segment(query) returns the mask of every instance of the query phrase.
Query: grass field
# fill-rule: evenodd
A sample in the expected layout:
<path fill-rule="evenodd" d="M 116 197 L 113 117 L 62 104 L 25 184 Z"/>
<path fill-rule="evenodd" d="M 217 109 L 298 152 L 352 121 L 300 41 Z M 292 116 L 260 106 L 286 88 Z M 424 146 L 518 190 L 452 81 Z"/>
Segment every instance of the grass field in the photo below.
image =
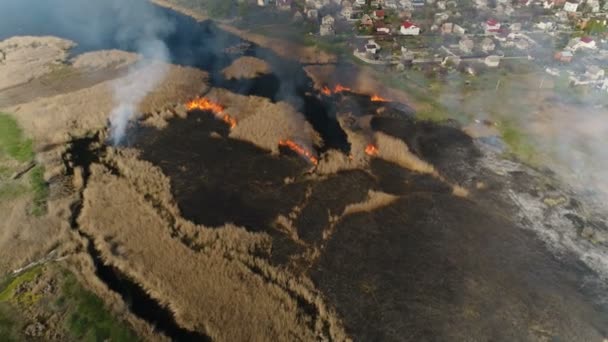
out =
<path fill-rule="evenodd" d="M 110 341 L 119 342 L 136 341 L 137 337 L 127 325 L 114 317 L 112 313 L 108 311 L 101 299 L 91 292 L 82 287 L 73 274 L 65 269 L 54 266 L 37 266 L 14 276 L 10 276 L 0 282 L 0 341 L 24 341 L 29 340 L 23 332 L 25 327 L 34 320 L 51 315 L 57 315 L 62 318 L 53 325 L 46 323 L 45 328 L 69 340 L 80 341 Z M 36 285 L 40 283 L 59 284 L 54 291 L 47 293 L 41 293 Z"/>
<path fill-rule="evenodd" d="M 0 200 L 10 200 L 22 195 L 31 194 L 33 198 L 30 214 L 37 216 L 42 216 L 46 211 L 46 200 L 48 196 L 48 186 L 44 179 L 44 168 L 41 166 L 37 166 L 30 170 L 28 176 L 23 179 L 10 180 L 10 176 L 26 163 L 33 160 L 35 155 L 33 148 L 33 141 L 25 137 L 22 130 L 14 119 L 10 115 L 0 112 Z"/>
<path fill-rule="evenodd" d="M 33 146 L 33 142 L 29 139 L 24 138 L 23 133 L 21 129 L 13 118 L 7 114 L 4 113 L 0 113 L 0 149 L 9 156 L 21 162 L 30 160 L 34 157 Z"/>

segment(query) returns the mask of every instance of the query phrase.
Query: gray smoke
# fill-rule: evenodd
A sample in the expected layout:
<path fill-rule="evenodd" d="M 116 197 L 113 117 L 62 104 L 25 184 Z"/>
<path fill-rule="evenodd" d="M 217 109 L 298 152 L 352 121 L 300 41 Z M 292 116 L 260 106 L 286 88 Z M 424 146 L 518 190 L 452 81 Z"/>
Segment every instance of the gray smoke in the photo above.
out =
<path fill-rule="evenodd" d="M 114 144 L 119 144 L 124 138 L 128 124 L 136 114 L 138 106 L 147 94 L 155 88 L 165 77 L 168 67 L 166 63 L 170 62 L 170 53 L 168 48 L 161 38 L 173 29 L 172 25 L 146 2 L 137 1 L 127 3 L 121 0 L 112 0 L 111 4 L 119 17 L 120 28 L 117 32 L 117 39 L 135 44 L 137 51 L 141 56 L 141 60 L 132 67 L 127 77 L 116 81 L 114 85 L 114 93 L 115 107 L 110 114 L 110 126 L 111 139 Z M 146 20 L 139 21 L 134 26 L 130 20 L 135 17 L 142 17 Z"/>
<path fill-rule="evenodd" d="M 117 48 L 138 53 L 143 57 L 130 71 L 127 78 L 117 81 L 114 85 L 115 107 L 111 114 L 111 123 L 112 141 L 117 144 L 122 140 L 129 121 L 135 113 L 140 102 L 163 78 L 166 72 L 166 65 L 158 62 L 170 62 L 169 50 L 162 40 L 174 31 L 174 23 L 167 18 L 164 11 L 145 0 L 0 0 L 0 38 L 28 34 L 57 36 L 75 41 L 79 45 L 73 50 L 76 54 L 88 51 Z"/>
<path fill-rule="evenodd" d="M 137 107 L 147 94 L 155 88 L 163 79 L 168 69 L 168 62 L 170 58 L 168 49 L 162 41 L 158 39 L 147 41 L 141 43 L 140 53 L 144 56 L 130 71 L 128 76 L 114 82 L 114 99 L 116 104 L 110 115 L 110 129 L 111 139 L 114 144 L 119 144 L 124 138 L 129 121 L 133 118 L 137 111 Z"/>

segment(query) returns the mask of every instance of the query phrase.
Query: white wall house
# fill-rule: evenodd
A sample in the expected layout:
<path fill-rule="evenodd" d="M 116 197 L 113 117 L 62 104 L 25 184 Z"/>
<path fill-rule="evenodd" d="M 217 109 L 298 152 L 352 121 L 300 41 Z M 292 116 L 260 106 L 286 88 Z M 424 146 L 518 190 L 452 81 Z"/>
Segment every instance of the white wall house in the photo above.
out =
<path fill-rule="evenodd" d="M 420 33 L 420 27 L 419 27 L 413 23 L 408 21 L 406 21 L 401 25 L 400 29 L 400 33 L 403 35 L 419 35 Z"/>
<path fill-rule="evenodd" d="M 564 5 L 564 10 L 567 12 L 571 12 L 569 13 L 576 12 L 578 8 L 578 6 L 579 4 L 575 2 L 566 2 Z"/>

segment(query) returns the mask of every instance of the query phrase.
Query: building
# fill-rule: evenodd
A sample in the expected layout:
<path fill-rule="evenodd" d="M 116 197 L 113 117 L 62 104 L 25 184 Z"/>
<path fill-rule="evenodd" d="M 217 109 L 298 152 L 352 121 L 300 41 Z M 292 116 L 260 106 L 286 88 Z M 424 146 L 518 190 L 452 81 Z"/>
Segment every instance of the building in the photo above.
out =
<path fill-rule="evenodd" d="M 604 78 L 605 76 L 605 70 L 600 67 L 596 65 L 591 65 L 586 67 L 585 77 L 589 79 L 590 80 L 592 80 L 596 81 Z"/>
<path fill-rule="evenodd" d="M 365 46 L 365 48 L 366 52 L 372 54 L 376 54 L 381 48 L 379 44 L 378 44 L 373 40 L 369 40 Z"/>
<path fill-rule="evenodd" d="M 463 37 L 459 42 L 459 48 L 462 52 L 467 53 L 471 53 L 475 45 L 473 40 L 467 37 Z"/>
<path fill-rule="evenodd" d="M 572 62 L 573 56 L 572 52 L 571 51 L 563 50 L 565 51 L 560 51 L 556 53 L 555 52 L 554 59 L 557 61 L 565 63 L 569 63 Z"/>
<path fill-rule="evenodd" d="M 389 27 L 387 27 L 383 21 L 376 21 L 374 24 L 375 30 L 377 33 L 384 34 L 390 34 L 390 30 L 391 31 Z"/>
<path fill-rule="evenodd" d="M 340 16 L 346 20 L 352 19 L 353 11 L 352 7 L 348 6 L 343 6 L 340 12 Z"/>
<path fill-rule="evenodd" d="M 364 14 L 361 18 L 361 25 L 368 27 L 372 27 L 373 25 L 373 21 L 371 17 L 367 14 Z"/>
<path fill-rule="evenodd" d="M 441 33 L 444 34 L 450 34 L 453 32 L 454 24 L 452 23 L 444 23 L 441 27 Z"/>
<path fill-rule="evenodd" d="M 318 20 L 318 10 L 316 9 L 309 9 L 307 12 L 307 18 L 311 20 Z"/>
<path fill-rule="evenodd" d="M 454 24 L 453 29 L 453 33 L 461 36 L 466 34 L 466 29 L 465 29 L 459 25 L 458 24 Z"/>
<path fill-rule="evenodd" d="M 576 12 L 578 8 L 579 5 L 578 2 L 568 1 L 564 4 L 563 10 L 569 13 L 571 13 Z"/>
<path fill-rule="evenodd" d="M 412 35 L 410 36 L 419 35 L 420 33 L 420 28 L 416 25 L 410 21 L 406 21 L 401 25 L 400 29 L 400 33 L 403 35 Z"/>
<path fill-rule="evenodd" d="M 481 47 L 482 51 L 486 52 L 490 52 L 494 50 L 495 49 L 495 45 L 494 41 L 490 38 L 487 37 L 483 39 L 481 43 Z"/>
<path fill-rule="evenodd" d="M 335 24 L 335 20 L 331 15 L 327 15 L 322 18 L 322 22 L 320 26 L 320 35 L 322 36 L 326 36 L 335 35 L 335 30 L 334 26 Z"/>
<path fill-rule="evenodd" d="M 291 10 L 293 0 L 276 0 L 276 7 L 280 10 Z"/>
<path fill-rule="evenodd" d="M 484 63 L 486 66 L 494 68 L 494 67 L 498 67 L 500 63 L 500 56 L 492 55 L 485 58 Z"/>
<path fill-rule="evenodd" d="M 499 32 L 501 25 L 501 23 L 494 19 L 490 19 L 485 22 L 482 25 L 486 33 L 495 32 Z"/>
<path fill-rule="evenodd" d="M 385 16 L 385 12 L 382 10 L 377 10 L 373 12 L 373 18 L 377 20 L 383 20 Z"/>

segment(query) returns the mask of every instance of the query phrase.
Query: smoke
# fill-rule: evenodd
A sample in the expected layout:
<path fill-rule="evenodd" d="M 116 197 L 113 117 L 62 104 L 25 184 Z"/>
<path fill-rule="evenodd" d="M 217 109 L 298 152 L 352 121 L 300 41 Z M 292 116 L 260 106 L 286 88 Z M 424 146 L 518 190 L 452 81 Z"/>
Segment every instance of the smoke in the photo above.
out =
<path fill-rule="evenodd" d="M 168 63 L 171 59 L 169 49 L 162 39 L 165 35 L 173 30 L 172 24 L 145 2 L 138 1 L 126 3 L 121 0 L 112 0 L 112 5 L 119 17 L 119 21 L 122 26 L 118 31 L 117 40 L 122 41 L 133 42 L 142 59 L 132 68 L 126 78 L 117 80 L 114 84 L 114 99 L 116 104 L 110 115 L 110 129 L 111 139 L 114 144 L 119 144 L 124 138 L 129 121 L 135 116 L 138 106 L 147 94 L 153 90 L 164 78 L 168 69 Z M 143 16 L 146 20 L 133 26 L 129 20 L 135 16 Z"/>
<path fill-rule="evenodd" d="M 163 40 L 175 31 L 175 22 L 169 19 L 166 11 L 155 6 L 146 0 L 0 0 L 0 39 L 17 35 L 50 35 L 73 40 L 79 44 L 72 52 L 79 53 L 91 51 L 116 48 L 138 53 L 143 57 L 130 71 L 125 80 L 117 81 L 114 85 L 115 108 L 110 114 L 112 141 L 117 144 L 122 140 L 128 123 L 136 111 L 138 105 L 142 100 L 163 78 L 167 70 L 166 65 L 158 62 L 171 62 L 169 50 Z"/>
<path fill-rule="evenodd" d="M 163 79 L 168 69 L 168 64 L 164 63 L 170 61 L 170 55 L 167 46 L 161 41 L 157 39 L 141 42 L 140 53 L 144 56 L 130 71 L 128 76 L 122 79 L 117 80 L 114 84 L 114 98 L 116 105 L 110 115 L 110 133 L 111 139 L 114 144 L 119 144 L 124 138 L 129 121 L 133 118 L 137 110 L 137 107 L 147 94 L 155 88 Z"/>

